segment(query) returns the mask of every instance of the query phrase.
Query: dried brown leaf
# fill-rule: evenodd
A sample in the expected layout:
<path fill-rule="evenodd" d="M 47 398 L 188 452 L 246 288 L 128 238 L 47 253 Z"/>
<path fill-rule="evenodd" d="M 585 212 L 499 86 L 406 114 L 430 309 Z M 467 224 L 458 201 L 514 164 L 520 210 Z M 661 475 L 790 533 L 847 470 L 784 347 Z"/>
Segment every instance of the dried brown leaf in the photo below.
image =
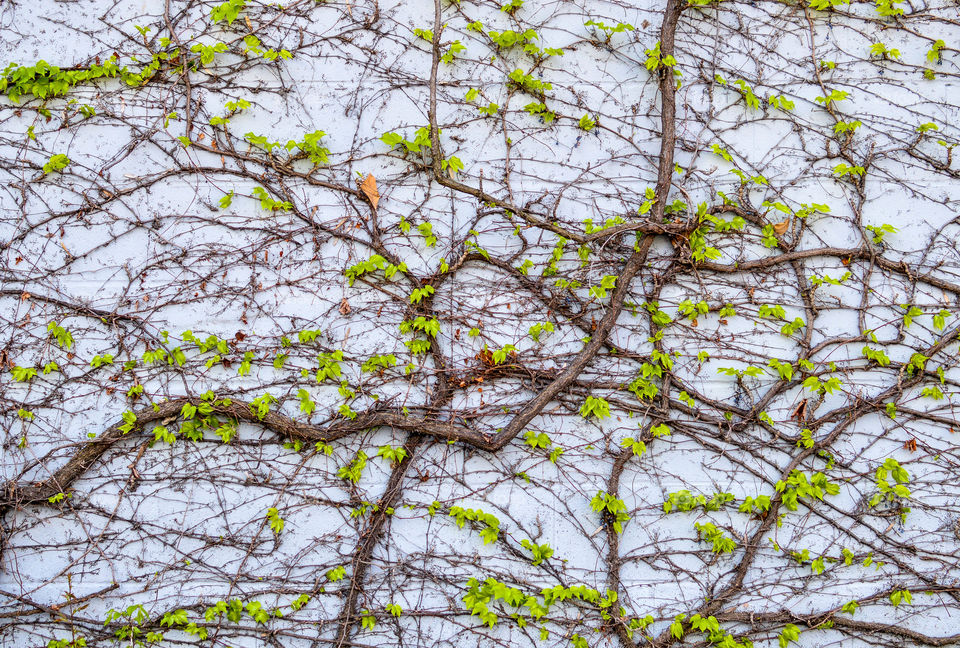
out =
<path fill-rule="evenodd" d="M 359 185 L 359 187 L 373 207 L 376 209 L 380 198 L 375 177 L 369 173 Z"/>
<path fill-rule="evenodd" d="M 789 227 L 790 223 L 790 217 L 781 222 L 773 224 L 772 225 L 774 232 L 777 236 L 782 236 L 786 232 Z"/>
<path fill-rule="evenodd" d="M 797 405 L 790 417 L 803 422 L 806 418 L 806 413 L 808 401 L 804 399 Z"/>

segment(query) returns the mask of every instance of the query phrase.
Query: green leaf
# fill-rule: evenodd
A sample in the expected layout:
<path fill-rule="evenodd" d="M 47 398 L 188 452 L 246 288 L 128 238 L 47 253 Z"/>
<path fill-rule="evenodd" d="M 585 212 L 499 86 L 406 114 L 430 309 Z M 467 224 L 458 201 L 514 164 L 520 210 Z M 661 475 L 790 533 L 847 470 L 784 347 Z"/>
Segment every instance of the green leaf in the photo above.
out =
<path fill-rule="evenodd" d="M 385 144 L 391 148 L 399 144 L 404 141 L 404 138 L 400 135 L 394 132 L 388 132 L 383 134 L 380 138 Z"/>
<path fill-rule="evenodd" d="M 50 173 L 62 171 L 64 169 L 72 162 L 65 154 L 55 154 L 49 158 L 48 162 L 43 165 L 43 171 L 45 175 Z"/>

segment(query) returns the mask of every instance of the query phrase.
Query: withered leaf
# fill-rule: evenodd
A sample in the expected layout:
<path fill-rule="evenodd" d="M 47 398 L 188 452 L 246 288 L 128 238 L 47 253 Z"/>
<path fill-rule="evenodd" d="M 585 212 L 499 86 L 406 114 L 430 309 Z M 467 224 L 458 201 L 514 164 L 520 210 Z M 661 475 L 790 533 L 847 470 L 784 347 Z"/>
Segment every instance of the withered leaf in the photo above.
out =
<path fill-rule="evenodd" d="M 774 232 L 777 236 L 782 236 L 786 232 L 789 227 L 790 221 L 789 217 L 781 222 L 772 224 Z"/>
<path fill-rule="evenodd" d="M 349 314 L 352 310 L 346 298 L 342 298 L 339 308 L 340 315 L 345 315 Z"/>
<path fill-rule="evenodd" d="M 359 187 L 373 207 L 376 209 L 380 198 L 375 177 L 371 174 L 368 174 L 363 181 L 359 183 Z"/>
<path fill-rule="evenodd" d="M 806 419 L 807 399 L 804 399 L 797 405 L 790 418 L 794 418 L 799 421 L 802 421 Z"/>

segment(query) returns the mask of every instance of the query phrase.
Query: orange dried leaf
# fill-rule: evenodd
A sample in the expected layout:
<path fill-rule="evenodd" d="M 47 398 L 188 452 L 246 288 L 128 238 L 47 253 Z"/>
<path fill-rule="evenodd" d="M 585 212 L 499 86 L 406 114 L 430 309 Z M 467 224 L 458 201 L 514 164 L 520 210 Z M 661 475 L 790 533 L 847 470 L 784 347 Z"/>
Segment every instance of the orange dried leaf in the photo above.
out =
<path fill-rule="evenodd" d="M 375 177 L 369 173 L 359 185 L 359 187 L 373 207 L 376 209 L 379 201 L 380 195 L 378 191 Z"/>
<path fill-rule="evenodd" d="M 790 417 L 795 419 L 799 422 L 805 420 L 807 415 L 807 407 L 808 403 L 807 399 L 803 399 L 796 407 Z"/>
<path fill-rule="evenodd" d="M 788 218 L 783 221 L 778 223 L 772 224 L 774 232 L 777 236 L 782 236 L 786 232 L 789 227 L 790 222 L 790 218 Z"/>

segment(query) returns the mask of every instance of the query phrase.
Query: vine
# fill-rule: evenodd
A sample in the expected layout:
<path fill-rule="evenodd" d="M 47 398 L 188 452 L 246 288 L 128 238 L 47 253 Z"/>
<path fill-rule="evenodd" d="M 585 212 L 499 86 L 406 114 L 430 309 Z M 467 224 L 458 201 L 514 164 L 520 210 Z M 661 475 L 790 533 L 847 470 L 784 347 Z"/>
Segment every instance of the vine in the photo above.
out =
<path fill-rule="evenodd" d="M 631 646 L 957 645 L 960 638 L 950 620 L 960 611 L 958 452 L 953 396 L 958 393 L 957 106 L 957 18 L 949 3 L 850 0 L 605 2 L 290 2 L 166 0 L 133 16 L 107 6 L 97 20 L 72 9 L 37 18 L 19 3 L 3 7 L 5 52 L 41 51 L 45 61 L 11 60 L 0 75 L 3 172 L 0 397 L 6 434 L 0 537 L 0 632 L 11 645 L 62 647 L 171 645 L 241 646 L 492 645 Z"/>

